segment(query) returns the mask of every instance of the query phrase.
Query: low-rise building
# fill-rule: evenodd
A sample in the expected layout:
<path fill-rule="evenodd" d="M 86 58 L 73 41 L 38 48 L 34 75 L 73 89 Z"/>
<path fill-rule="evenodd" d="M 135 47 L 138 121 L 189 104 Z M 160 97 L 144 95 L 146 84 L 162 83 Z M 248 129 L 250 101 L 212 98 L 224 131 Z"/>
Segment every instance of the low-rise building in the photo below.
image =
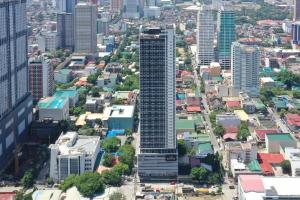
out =
<path fill-rule="evenodd" d="M 225 145 L 225 149 L 226 161 L 227 167 L 229 167 L 230 169 L 232 159 L 235 159 L 246 164 L 250 163 L 252 161 L 257 159 L 257 147 L 256 143 L 252 142 L 243 142 L 238 141 L 234 142 L 226 142 Z"/>
<path fill-rule="evenodd" d="M 79 94 L 77 90 L 75 89 L 59 89 L 58 91 L 57 89 L 53 96 L 58 99 L 63 98 L 68 98 L 69 102 L 69 107 L 74 107 L 79 100 Z"/>
<path fill-rule="evenodd" d="M 296 176 L 300 176 L 300 149 L 287 147 L 286 149 L 285 147 L 285 159 L 290 161 L 291 167 L 291 175 L 295 177 Z"/>
<path fill-rule="evenodd" d="M 114 62 L 110 62 L 112 63 L 108 63 L 105 68 L 106 73 L 107 72 L 114 73 L 121 73 L 121 72 L 123 68 L 123 67 L 120 63 Z"/>
<path fill-rule="evenodd" d="M 288 113 L 290 114 L 286 114 L 284 118 L 284 120 L 285 120 L 288 127 L 293 131 L 299 131 L 300 129 L 300 115 L 296 114 L 294 114 Z"/>
<path fill-rule="evenodd" d="M 62 134 L 58 139 L 55 144 L 51 144 L 49 147 L 51 152 L 50 155 L 50 177 L 59 182 L 62 181 L 70 175 L 73 174 L 81 174 L 88 171 L 94 171 L 97 158 L 100 151 L 100 137 L 96 136 L 86 136 L 80 135 L 76 132 L 67 132 L 66 134 Z"/>
<path fill-rule="evenodd" d="M 297 144 L 293 137 L 288 133 L 276 133 L 274 134 L 267 134 L 265 138 L 265 141 L 268 154 L 269 153 L 278 153 L 283 152 L 286 147 L 292 147 L 296 148 L 297 146 Z"/>
<path fill-rule="evenodd" d="M 117 129 L 128 129 L 132 130 L 134 125 L 134 106 L 130 105 L 113 105 L 113 106 L 105 108 L 103 114 L 103 119 L 102 119 L 104 126 L 108 128 L 108 130 Z"/>
<path fill-rule="evenodd" d="M 241 122 L 240 118 L 237 115 L 233 114 L 218 114 L 216 117 L 216 123 L 217 125 L 228 126 L 239 126 Z"/>
<path fill-rule="evenodd" d="M 55 121 L 65 120 L 69 119 L 69 100 L 67 97 L 63 97 L 58 99 L 57 97 L 48 97 L 43 99 L 42 99 L 38 102 L 37 107 L 39 111 L 39 120 L 51 119 Z"/>
<path fill-rule="evenodd" d="M 104 72 L 103 73 L 103 74 L 98 77 L 97 82 L 97 86 L 99 87 L 103 87 L 114 88 L 116 84 L 117 80 L 117 75 L 116 73 Z"/>
<path fill-rule="evenodd" d="M 270 88 L 275 87 L 275 81 L 270 77 L 261 77 L 260 79 L 260 83 L 261 87 L 266 87 Z"/>
<path fill-rule="evenodd" d="M 54 80 L 59 83 L 67 83 L 71 81 L 72 77 L 72 71 L 69 69 L 61 69 L 63 70 L 55 71 L 54 72 Z"/>
<path fill-rule="evenodd" d="M 266 177 L 259 175 L 240 175 L 238 178 L 238 200 L 256 200 L 273 199 L 282 200 L 286 199 L 293 200 L 300 199 L 300 190 L 298 189 L 300 182 L 300 178 L 292 177 Z"/>

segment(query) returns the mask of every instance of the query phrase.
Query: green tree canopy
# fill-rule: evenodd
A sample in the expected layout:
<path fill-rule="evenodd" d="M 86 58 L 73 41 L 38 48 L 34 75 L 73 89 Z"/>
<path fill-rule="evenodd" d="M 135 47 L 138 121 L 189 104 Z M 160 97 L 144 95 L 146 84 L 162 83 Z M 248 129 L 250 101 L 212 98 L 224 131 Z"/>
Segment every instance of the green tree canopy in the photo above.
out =
<path fill-rule="evenodd" d="M 187 149 L 185 145 L 185 143 L 183 139 L 179 139 L 178 142 L 178 154 L 180 157 L 183 156 L 187 154 Z"/>
<path fill-rule="evenodd" d="M 215 135 L 220 136 L 218 137 L 223 137 L 223 136 L 225 132 L 225 130 L 223 126 L 221 125 L 217 125 L 214 130 Z"/>
<path fill-rule="evenodd" d="M 118 151 L 119 148 L 121 144 L 121 140 L 120 139 L 116 137 L 111 137 L 113 138 L 108 138 L 104 140 L 102 140 L 101 145 L 101 147 L 106 151 L 104 152 L 110 153 Z"/>
<path fill-rule="evenodd" d="M 248 140 L 247 139 L 247 137 L 250 136 L 250 132 L 248 128 L 248 125 L 244 122 L 242 122 L 240 126 L 238 131 L 237 138 L 242 141 Z"/>
<path fill-rule="evenodd" d="M 133 146 L 129 144 L 125 144 L 127 145 L 124 145 L 120 148 L 118 152 L 120 156 L 119 157 L 120 162 L 121 162 L 128 165 L 131 170 L 134 165 L 134 162 L 135 150 Z"/>
<path fill-rule="evenodd" d="M 101 174 L 90 172 L 86 172 L 80 175 L 72 175 L 68 176 L 60 186 L 60 190 L 61 189 L 64 191 L 74 186 L 76 186 L 79 191 L 83 196 L 88 197 L 92 197 L 96 194 L 98 193 L 102 193 L 104 191 L 104 187 L 102 179 L 100 175 Z"/>
<path fill-rule="evenodd" d="M 106 170 L 101 173 L 101 178 L 103 182 L 107 185 L 114 186 L 120 186 L 122 183 L 122 179 L 120 175 L 115 171 L 113 170 Z"/>
<path fill-rule="evenodd" d="M 291 164 L 289 160 L 284 160 L 280 165 L 282 169 L 283 173 L 288 174 L 292 173 L 291 172 Z"/>
<path fill-rule="evenodd" d="M 121 163 L 119 163 L 113 167 L 113 170 L 120 175 L 129 175 L 130 173 L 129 166 L 127 164 Z"/>
<path fill-rule="evenodd" d="M 32 171 L 26 171 L 24 175 L 21 180 L 21 184 L 24 188 L 28 188 L 32 187 L 34 183 L 34 179 L 33 176 Z"/>
<path fill-rule="evenodd" d="M 109 196 L 109 200 L 126 200 L 126 197 L 120 192 L 115 192 Z"/>
<path fill-rule="evenodd" d="M 107 167 L 112 167 L 114 165 L 115 157 L 110 153 L 106 153 L 103 158 L 103 165 Z"/>
<path fill-rule="evenodd" d="M 191 174 L 190 174 L 192 178 L 192 179 L 197 180 L 200 182 L 203 182 L 207 180 L 208 176 L 209 172 L 208 174 L 207 168 L 206 170 L 204 167 L 196 167 L 192 168 Z"/>

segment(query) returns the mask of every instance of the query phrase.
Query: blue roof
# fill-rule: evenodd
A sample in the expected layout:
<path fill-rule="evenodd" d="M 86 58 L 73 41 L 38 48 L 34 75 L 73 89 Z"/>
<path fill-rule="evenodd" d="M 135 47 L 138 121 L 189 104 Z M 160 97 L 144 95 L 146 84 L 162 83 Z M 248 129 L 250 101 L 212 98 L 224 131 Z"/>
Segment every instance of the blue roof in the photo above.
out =
<path fill-rule="evenodd" d="M 123 129 L 115 129 L 108 131 L 107 136 L 108 138 L 115 137 L 119 135 L 124 135 L 125 134 L 125 130 Z"/>

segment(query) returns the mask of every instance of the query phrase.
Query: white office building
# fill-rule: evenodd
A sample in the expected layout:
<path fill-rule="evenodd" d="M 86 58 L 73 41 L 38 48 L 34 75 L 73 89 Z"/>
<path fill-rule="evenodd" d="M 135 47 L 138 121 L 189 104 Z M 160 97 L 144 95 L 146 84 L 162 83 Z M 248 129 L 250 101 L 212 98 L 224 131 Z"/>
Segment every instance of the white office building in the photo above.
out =
<path fill-rule="evenodd" d="M 124 0 L 123 3 L 123 17 L 126 18 L 132 18 L 136 19 L 140 18 L 140 14 L 141 10 L 139 9 L 141 9 L 140 0 Z"/>
<path fill-rule="evenodd" d="M 43 52 L 51 52 L 55 51 L 58 47 L 58 39 L 57 32 L 42 32 L 38 37 L 38 46 L 40 51 Z"/>
<path fill-rule="evenodd" d="M 214 20 L 213 13 L 210 7 L 208 6 L 202 6 L 198 12 L 197 23 L 197 51 L 196 60 L 198 65 L 208 65 L 213 61 L 215 57 L 214 52 Z"/>
<path fill-rule="evenodd" d="M 259 78 L 260 56 L 260 51 L 258 46 L 241 44 L 238 42 L 233 42 L 231 49 L 232 53 L 231 64 L 231 68 L 232 78 L 231 78 L 233 90 L 237 92 L 243 92 L 247 93 L 251 97 L 255 97 L 259 95 Z"/>
<path fill-rule="evenodd" d="M 49 146 L 51 152 L 50 157 L 51 155 L 50 162 L 50 177 L 59 182 L 62 181 L 70 175 L 73 174 L 81 174 L 88 171 L 94 171 L 95 165 L 96 160 L 100 150 L 100 137 L 96 136 L 88 136 L 80 135 L 76 132 L 67 132 L 66 134 L 62 134 L 55 143 Z"/>
<path fill-rule="evenodd" d="M 74 22 L 75 24 L 74 40 L 75 48 L 75 52 L 80 53 L 95 54 L 97 49 L 97 36 L 96 38 L 97 28 L 96 22 L 97 16 L 97 10 L 96 5 L 89 3 L 81 2 L 76 5 L 75 10 Z"/>

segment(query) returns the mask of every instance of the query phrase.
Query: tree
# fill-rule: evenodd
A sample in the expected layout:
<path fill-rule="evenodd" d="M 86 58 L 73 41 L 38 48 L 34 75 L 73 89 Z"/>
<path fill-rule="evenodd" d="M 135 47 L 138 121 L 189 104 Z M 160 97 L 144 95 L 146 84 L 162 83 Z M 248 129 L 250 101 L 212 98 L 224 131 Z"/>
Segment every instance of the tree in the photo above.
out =
<path fill-rule="evenodd" d="M 211 123 L 213 127 L 216 126 L 216 112 L 212 112 L 209 114 L 209 118 Z"/>
<path fill-rule="evenodd" d="M 101 146 L 105 151 L 106 153 L 110 153 L 118 151 L 119 148 L 121 144 L 121 140 L 120 139 L 116 137 L 111 137 L 113 138 L 108 138 L 104 140 L 101 142 Z"/>
<path fill-rule="evenodd" d="M 300 99 L 300 91 L 293 91 L 293 97 L 299 99 Z"/>
<path fill-rule="evenodd" d="M 179 139 L 178 142 L 178 154 L 180 157 L 183 156 L 187 154 L 187 149 L 185 145 L 185 143 L 183 139 Z"/>
<path fill-rule="evenodd" d="M 250 134 L 247 124 L 244 122 L 242 122 L 240 126 L 238 131 L 237 138 L 242 141 L 245 141 Z"/>
<path fill-rule="evenodd" d="M 99 118 L 97 119 L 95 119 L 95 123 L 99 126 L 102 127 L 103 123 L 101 119 Z"/>
<path fill-rule="evenodd" d="M 95 85 L 97 81 L 98 75 L 98 73 L 94 73 L 94 74 L 89 75 L 87 79 L 87 82 L 92 84 Z"/>
<path fill-rule="evenodd" d="M 32 187 L 34 183 L 34 179 L 33 176 L 32 171 L 26 171 L 24 175 L 21 180 L 21 184 L 24 188 L 28 188 Z"/>
<path fill-rule="evenodd" d="M 126 200 L 126 197 L 120 192 L 115 192 L 109 196 L 109 200 Z"/>
<path fill-rule="evenodd" d="M 225 132 L 225 130 L 223 126 L 221 125 L 217 125 L 214 130 L 215 135 L 220 136 L 218 137 L 223 137 L 223 136 Z"/>
<path fill-rule="evenodd" d="M 86 197 L 92 197 L 97 193 L 101 193 L 104 191 L 104 187 L 102 177 L 99 175 L 101 174 L 90 172 L 86 172 L 80 175 L 72 175 L 68 176 L 60 186 L 60 189 L 64 191 L 74 186 L 77 187 L 77 188 L 82 195 Z"/>
<path fill-rule="evenodd" d="M 208 176 L 208 183 L 214 185 L 221 183 L 221 175 L 220 177 L 219 173 L 213 172 L 215 173 L 210 173 Z"/>
<path fill-rule="evenodd" d="M 92 97 L 100 97 L 100 93 L 99 95 L 100 89 L 96 87 L 94 87 L 91 89 Z"/>
<path fill-rule="evenodd" d="M 104 155 L 103 160 L 103 165 L 107 167 L 112 167 L 114 164 L 115 158 L 112 154 L 108 153 Z"/>
<path fill-rule="evenodd" d="M 132 136 L 132 130 L 130 129 L 126 129 L 125 131 L 125 135 L 128 136 Z"/>
<path fill-rule="evenodd" d="M 116 171 L 110 170 L 104 170 L 101 175 L 101 178 L 106 185 L 115 186 L 120 186 L 122 182 L 122 178 L 121 177 Z"/>
<path fill-rule="evenodd" d="M 208 171 L 203 167 L 195 167 L 193 168 L 192 169 L 191 174 L 190 174 L 192 178 L 192 179 L 197 180 L 200 182 L 203 182 L 207 180 L 208 175 Z"/>
<path fill-rule="evenodd" d="M 189 65 L 193 62 L 192 61 L 190 57 L 188 57 L 184 60 L 184 64 Z"/>
<path fill-rule="evenodd" d="M 113 167 L 113 171 L 114 171 L 120 175 L 129 175 L 130 173 L 129 166 L 127 164 L 121 163 L 119 163 Z"/>
<path fill-rule="evenodd" d="M 129 144 L 125 144 L 127 145 L 124 145 L 119 149 L 118 154 L 120 155 L 119 158 L 120 162 L 121 162 L 128 165 L 130 170 L 133 168 L 134 164 L 134 162 L 135 150 L 133 146 Z"/>
<path fill-rule="evenodd" d="M 282 169 L 283 173 L 288 174 L 292 173 L 291 172 L 291 165 L 289 160 L 284 160 L 280 165 Z"/>

